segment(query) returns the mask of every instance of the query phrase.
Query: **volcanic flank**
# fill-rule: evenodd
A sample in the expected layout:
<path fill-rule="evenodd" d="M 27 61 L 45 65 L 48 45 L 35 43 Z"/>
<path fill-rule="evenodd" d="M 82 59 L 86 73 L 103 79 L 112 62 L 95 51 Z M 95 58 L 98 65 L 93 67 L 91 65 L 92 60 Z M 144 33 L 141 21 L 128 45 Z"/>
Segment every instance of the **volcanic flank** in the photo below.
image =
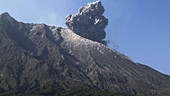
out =
<path fill-rule="evenodd" d="M 67 16 L 66 21 L 67 28 L 58 27 L 54 26 L 50 26 L 43 24 L 32 24 L 19 22 L 12 18 L 8 13 L 4 13 L 0 15 L 0 95 L 5 96 L 19 95 L 20 96 L 54 96 L 52 95 L 59 96 L 64 96 L 83 95 L 92 96 L 97 94 L 98 96 L 102 94 L 107 95 L 117 95 L 128 94 L 132 95 L 151 96 L 161 96 L 159 95 L 168 96 L 170 93 L 170 77 L 158 72 L 147 66 L 134 62 L 125 56 L 115 51 L 110 49 L 102 44 L 105 37 L 105 33 L 104 29 L 109 21 L 103 16 L 104 9 L 100 1 L 90 3 L 85 7 L 81 7 L 78 14 L 72 15 Z"/>

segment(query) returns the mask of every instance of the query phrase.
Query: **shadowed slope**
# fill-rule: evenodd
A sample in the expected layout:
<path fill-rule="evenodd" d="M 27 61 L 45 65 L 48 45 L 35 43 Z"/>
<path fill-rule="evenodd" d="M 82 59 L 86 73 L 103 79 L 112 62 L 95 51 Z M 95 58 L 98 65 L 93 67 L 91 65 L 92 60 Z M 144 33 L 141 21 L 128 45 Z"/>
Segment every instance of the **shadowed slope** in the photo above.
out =
<path fill-rule="evenodd" d="M 73 86 L 82 86 L 96 90 L 112 90 L 125 93 L 132 94 L 138 94 L 154 96 L 156 95 L 165 94 L 165 95 L 169 94 L 170 86 L 170 77 L 166 75 L 160 73 L 147 66 L 140 64 L 134 62 L 127 57 L 122 55 L 115 51 L 110 49 L 104 45 L 100 43 L 86 39 L 76 34 L 72 31 L 70 29 L 44 25 L 46 24 L 25 24 L 21 22 L 18 22 L 11 17 L 7 13 L 3 13 L 5 14 L 0 15 L 0 78 L 0 92 L 5 93 L 14 94 L 32 92 L 32 93 L 39 92 L 49 94 L 58 94 L 63 91 L 68 89 Z"/>

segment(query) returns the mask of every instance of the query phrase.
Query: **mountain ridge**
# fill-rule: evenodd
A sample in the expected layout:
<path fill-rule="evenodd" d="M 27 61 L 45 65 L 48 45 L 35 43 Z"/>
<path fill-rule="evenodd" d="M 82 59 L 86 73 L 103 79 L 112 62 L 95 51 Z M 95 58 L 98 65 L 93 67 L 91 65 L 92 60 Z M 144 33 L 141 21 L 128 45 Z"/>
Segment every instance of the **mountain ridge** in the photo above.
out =
<path fill-rule="evenodd" d="M 0 71 L 0 92 L 3 93 L 14 92 L 10 94 L 28 92 L 32 92 L 39 91 L 56 94 L 60 91 L 66 90 L 73 86 L 82 86 L 98 90 L 113 90 L 129 94 L 138 95 L 148 95 L 153 96 L 163 94 L 167 95 L 170 94 L 170 76 L 161 73 L 145 65 L 140 64 L 134 62 L 127 57 L 111 49 L 97 41 L 91 40 L 89 38 L 85 38 L 77 34 L 69 28 L 65 28 L 53 26 L 49 26 L 44 24 L 35 24 L 18 22 L 14 19 L 7 13 L 3 13 L 5 14 L 0 15 Z"/>

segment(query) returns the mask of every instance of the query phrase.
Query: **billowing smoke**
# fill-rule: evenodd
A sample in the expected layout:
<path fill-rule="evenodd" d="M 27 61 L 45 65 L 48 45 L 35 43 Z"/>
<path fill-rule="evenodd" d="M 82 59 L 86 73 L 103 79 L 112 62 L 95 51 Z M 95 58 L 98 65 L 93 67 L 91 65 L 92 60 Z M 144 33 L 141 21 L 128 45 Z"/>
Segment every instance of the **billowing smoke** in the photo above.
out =
<path fill-rule="evenodd" d="M 79 13 L 75 15 L 68 15 L 66 18 L 66 22 L 65 22 L 69 29 L 70 29 L 76 33 L 77 34 L 85 38 L 92 39 L 90 40 L 96 41 L 101 43 L 106 44 L 106 41 L 102 40 L 105 38 L 106 34 L 106 32 L 104 30 L 108 23 L 108 19 L 103 16 L 104 10 L 103 6 L 102 6 L 100 1 L 96 1 L 98 2 L 88 3 L 88 6 L 82 7 L 79 9 Z"/>

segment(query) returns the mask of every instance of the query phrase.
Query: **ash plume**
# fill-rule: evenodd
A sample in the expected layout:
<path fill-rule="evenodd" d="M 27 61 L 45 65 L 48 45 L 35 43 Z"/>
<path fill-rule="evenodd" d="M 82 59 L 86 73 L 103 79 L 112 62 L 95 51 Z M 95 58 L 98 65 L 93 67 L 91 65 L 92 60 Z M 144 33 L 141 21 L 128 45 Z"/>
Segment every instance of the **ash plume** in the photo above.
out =
<path fill-rule="evenodd" d="M 68 28 L 75 32 L 77 34 L 85 38 L 95 41 L 99 42 L 106 45 L 107 41 L 102 40 L 105 38 L 106 34 L 105 30 L 104 30 L 105 28 L 108 24 L 108 19 L 106 18 L 102 15 L 104 12 L 104 7 L 102 6 L 100 1 L 96 1 L 98 2 L 88 3 L 88 6 L 82 7 L 79 9 L 79 13 L 74 15 L 68 15 L 66 18 L 65 24 L 69 27 Z"/>

